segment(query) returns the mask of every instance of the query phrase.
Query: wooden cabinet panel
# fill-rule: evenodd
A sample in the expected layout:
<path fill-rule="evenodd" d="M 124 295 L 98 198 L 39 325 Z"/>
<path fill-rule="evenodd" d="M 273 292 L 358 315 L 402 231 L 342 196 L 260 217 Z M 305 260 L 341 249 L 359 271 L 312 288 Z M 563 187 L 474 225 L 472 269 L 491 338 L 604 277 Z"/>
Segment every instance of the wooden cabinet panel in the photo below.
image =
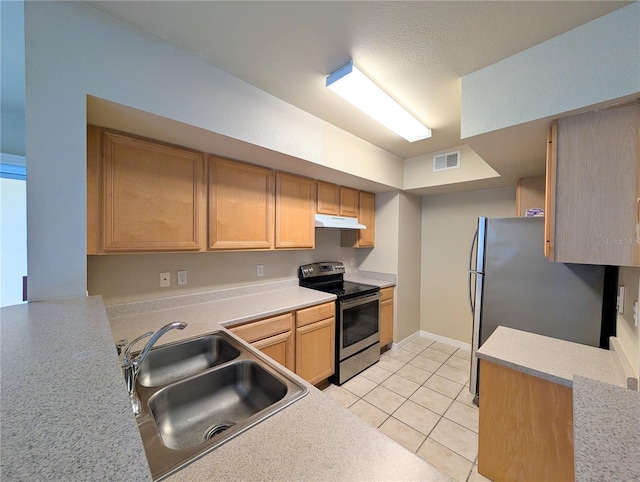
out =
<path fill-rule="evenodd" d="M 568 263 L 584 263 L 627 266 L 640 266 L 640 257 L 638 199 L 640 195 L 640 104 L 633 104 L 585 113 L 558 120 L 557 144 L 554 235 L 553 260 Z"/>
<path fill-rule="evenodd" d="M 317 213 L 331 215 L 339 215 L 340 202 L 339 187 L 335 184 L 328 183 L 321 181 L 317 181 Z"/>
<path fill-rule="evenodd" d="M 340 188 L 340 211 L 339 213 L 341 216 L 356 217 L 358 216 L 359 200 L 359 194 L 358 190 L 342 186 Z"/>
<path fill-rule="evenodd" d="M 295 349 L 294 345 L 295 341 L 293 331 L 287 331 L 287 332 L 254 342 L 252 345 L 277 362 L 284 366 L 291 371 L 295 371 Z"/>
<path fill-rule="evenodd" d="M 297 176 L 282 172 L 276 172 L 276 200 L 275 247 L 292 249 L 299 248 L 315 248 L 315 223 L 316 197 L 315 188 L 316 182 L 312 179 Z"/>
<path fill-rule="evenodd" d="M 539 176 L 535 177 L 519 178 L 516 188 L 516 216 L 525 217 L 527 209 L 536 208 L 544 210 L 545 206 L 545 176 Z"/>
<path fill-rule="evenodd" d="M 479 427 L 478 472 L 496 482 L 510 480 L 553 481 L 574 481 L 573 424 L 572 390 L 568 387 L 557 384 L 489 362 L 481 360 Z"/>
<path fill-rule="evenodd" d="M 306 325 L 312 323 L 335 316 L 336 304 L 333 302 L 313 306 L 312 307 L 296 311 L 296 327 L 301 327 Z"/>
<path fill-rule="evenodd" d="M 393 342 L 394 303 L 393 299 L 394 297 L 394 288 L 392 287 L 381 289 L 380 312 L 379 322 L 380 344 L 383 347 Z"/>
<path fill-rule="evenodd" d="M 93 255 L 98 254 L 100 250 L 99 245 L 99 221 L 100 217 L 99 213 L 100 199 L 99 179 L 101 146 L 100 137 L 101 134 L 100 129 L 94 126 L 88 126 L 87 129 L 87 255 Z"/>
<path fill-rule="evenodd" d="M 274 175 L 272 170 L 248 164 L 209 156 L 209 248 L 215 250 L 242 249 L 273 249 Z"/>
<path fill-rule="evenodd" d="M 293 313 L 287 313 L 282 315 L 260 320 L 229 328 L 230 331 L 260 350 L 287 368 L 293 371 L 295 370 L 295 351 L 294 318 Z"/>
<path fill-rule="evenodd" d="M 555 252 L 554 248 L 555 242 L 555 212 L 556 208 L 555 203 L 556 192 L 557 146 L 557 121 L 554 121 L 549 128 L 547 140 L 546 166 L 545 185 L 545 216 L 544 225 L 545 237 L 544 254 L 551 261 L 555 261 Z"/>
<path fill-rule="evenodd" d="M 323 320 L 300 327 L 296 328 L 296 373 L 311 384 L 316 384 L 326 379 L 334 373 L 335 363 L 335 317 Z"/>
<path fill-rule="evenodd" d="M 375 246 L 375 195 L 371 193 L 360 191 L 359 196 L 358 221 L 366 226 L 367 229 L 361 230 L 342 230 L 341 235 L 341 246 L 345 247 L 370 248 Z"/>
<path fill-rule="evenodd" d="M 205 206 L 203 184 L 204 159 L 201 153 L 149 141 L 110 131 L 102 131 L 102 158 L 100 164 L 100 182 L 102 206 L 101 213 L 101 250 L 108 252 L 160 251 L 197 251 L 203 248 Z"/>

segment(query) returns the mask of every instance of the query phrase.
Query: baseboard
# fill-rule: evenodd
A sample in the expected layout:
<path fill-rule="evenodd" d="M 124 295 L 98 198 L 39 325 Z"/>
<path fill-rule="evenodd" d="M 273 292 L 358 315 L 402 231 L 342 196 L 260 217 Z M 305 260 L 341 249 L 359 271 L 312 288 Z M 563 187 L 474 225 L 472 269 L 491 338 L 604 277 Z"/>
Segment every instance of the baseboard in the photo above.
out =
<path fill-rule="evenodd" d="M 393 342 L 392 349 L 397 350 L 401 348 L 407 344 L 419 338 L 425 338 L 437 341 L 457 348 L 461 348 L 471 352 L 471 344 L 462 342 L 450 338 L 435 334 L 425 331 L 421 330 L 411 335 L 397 343 Z"/>

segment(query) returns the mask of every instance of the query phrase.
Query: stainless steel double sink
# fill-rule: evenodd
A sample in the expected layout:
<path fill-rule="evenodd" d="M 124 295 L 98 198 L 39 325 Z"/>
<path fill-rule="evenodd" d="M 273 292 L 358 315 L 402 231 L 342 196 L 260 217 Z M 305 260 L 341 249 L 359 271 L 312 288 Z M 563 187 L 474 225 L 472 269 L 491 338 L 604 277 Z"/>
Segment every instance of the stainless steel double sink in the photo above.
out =
<path fill-rule="evenodd" d="M 136 386 L 141 405 L 141 412 L 136 418 L 153 478 L 159 480 L 173 473 L 304 396 L 309 390 L 278 365 L 263 355 L 254 353 L 223 330 L 206 335 L 153 348 L 141 364 Z"/>

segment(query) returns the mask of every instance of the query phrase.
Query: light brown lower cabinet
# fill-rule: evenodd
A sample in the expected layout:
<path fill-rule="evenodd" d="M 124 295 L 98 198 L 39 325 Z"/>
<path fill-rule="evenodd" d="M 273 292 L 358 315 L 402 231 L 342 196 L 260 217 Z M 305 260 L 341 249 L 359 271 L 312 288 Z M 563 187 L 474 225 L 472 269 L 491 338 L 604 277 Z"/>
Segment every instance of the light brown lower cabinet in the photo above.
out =
<path fill-rule="evenodd" d="M 271 358 L 295 373 L 310 383 L 316 384 L 326 379 L 334 373 L 335 361 L 335 304 L 331 302 L 277 316 L 251 322 L 229 328 L 229 330 Z"/>
<path fill-rule="evenodd" d="M 380 346 L 383 347 L 393 342 L 393 332 L 394 310 L 394 287 L 389 287 L 387 288 L 382 288 L 381 291 L 379 322 Z"/>
<path fill-rule="evenodd" d="M 319 383 L 335 373 L 335 304 L 332 302 L 296 311 L 296 373 L 304 379 L 313 384 Z"/>
<path fill-rule="evenodd" d="M 278 316 L 256 321 L 230 328 L 229 330 L 285 367 L 293 371 L 295 370 L 295 351 L 294 318 L 293 313 L 288 313 Z"/>
<path fill-rule="evenodd" d="M 557 482 L 574 480 L 573 411 L 571 388 L 486 361 L 480 360 L 478 472 L 495 482 L 506 481 L 550 481 Z"/>

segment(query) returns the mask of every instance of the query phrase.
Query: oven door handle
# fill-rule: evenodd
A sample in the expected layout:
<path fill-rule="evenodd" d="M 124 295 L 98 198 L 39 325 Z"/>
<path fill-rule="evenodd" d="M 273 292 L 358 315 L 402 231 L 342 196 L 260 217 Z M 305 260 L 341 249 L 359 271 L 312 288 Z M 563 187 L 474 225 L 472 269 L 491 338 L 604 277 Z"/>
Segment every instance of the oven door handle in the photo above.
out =
<path fill-rule="evenodd" d="M 368 295 L 349 300 L 339 301 L 340 306 L 343 310 L 351 308 L 355 306 L 358 306 L 366 303 L 380 300 L 381 296 L 380 293 L 375 293 L 377 294 Z"/>

